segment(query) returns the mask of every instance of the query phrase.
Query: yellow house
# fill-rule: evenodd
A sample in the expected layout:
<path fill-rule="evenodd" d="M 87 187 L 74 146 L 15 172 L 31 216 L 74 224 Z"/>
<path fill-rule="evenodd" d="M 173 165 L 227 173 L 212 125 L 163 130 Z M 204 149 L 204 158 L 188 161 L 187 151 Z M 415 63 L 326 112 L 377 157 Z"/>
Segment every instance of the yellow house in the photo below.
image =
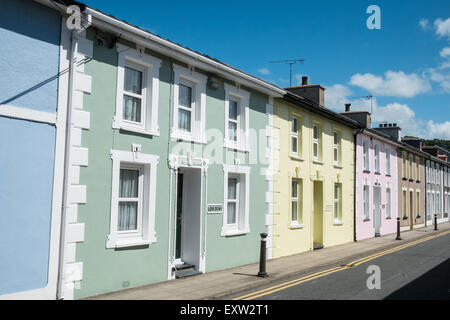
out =
<path fill-rule="evenodd" d="M 275 167 L 273 187 L 274 193 L 272 258 L 280 257 L 320 248 L 346 243 L 354 240 L 354 170 L 355 163 L 354 134 L 358 127 L 357 123 L 323 107 L 324 103 L 324 87 L 303 85 L 299 87 L 289 88 L 288 93 L 284 98 L 274 99 L 274 130 L 273 139 Z"/>

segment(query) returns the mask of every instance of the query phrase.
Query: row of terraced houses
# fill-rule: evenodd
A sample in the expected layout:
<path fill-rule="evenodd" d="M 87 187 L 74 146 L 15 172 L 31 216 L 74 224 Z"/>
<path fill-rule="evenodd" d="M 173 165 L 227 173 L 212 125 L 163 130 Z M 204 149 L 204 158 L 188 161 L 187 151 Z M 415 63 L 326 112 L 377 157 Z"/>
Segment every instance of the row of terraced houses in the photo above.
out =
<path fill-rule="evenodd" d="M 75 1 L 59 0 L 2 0 L 0 15 L 0 83 L 0 299 L 76 299 L 253 263 L 259 260 L 260 233 L 267 233 L 267 258 L 272 259 L 396 232 L 398 216 L 403 231 L 432 225 L 436 213 L 439 223 L 449 221 L 450 193 L 450 167 L 445 149 L 432 152 L 418 139 L 403 139 L 395 120 L 372 129 L 370 112 L 352 110 L 351 105 L 342 106 L 342 113 L 333 112 L 325 102 L 325 87 L 309 84 L 305 76 L 302 85 L 283 89 L 221 62 L 186 48 Z M 69 30 L 67 6 L 77 5 L 82 13 L 81 28 Z"/>

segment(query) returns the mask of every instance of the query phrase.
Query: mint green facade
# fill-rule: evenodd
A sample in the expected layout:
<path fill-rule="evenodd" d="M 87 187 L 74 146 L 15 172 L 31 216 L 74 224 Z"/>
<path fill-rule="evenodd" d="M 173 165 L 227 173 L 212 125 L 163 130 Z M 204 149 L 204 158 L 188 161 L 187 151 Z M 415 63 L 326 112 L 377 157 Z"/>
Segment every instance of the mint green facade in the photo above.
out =
<path fill-rule="evenodd" d="M 94 33 L 89 30 L 86 37 L 93 42 L 93 57 L 85 66 L 85 73 L 93 78 L 91 94 L 84 94 L 84 110 L 90 113 L 90 130 L 82 132 L 82 147 L 89 149 L 89 165 L 80 170 L 80 184 L 87 186 L 86 203 L 78 207 L 78 223 L 84 223 L 84 241 L 76 244 L 76 261 L 83 264 L 82 280 L 75 283 L 74 298 L 80 298 L 168 280 L 170 269 L 170 259 L 174 252 L 175 208 L 176 189 L 175 185 L 176 175 L 169 165 L 169 158 L 179 144 L 191 146 L 196 155 L 210 160 L 206 175 L 202 173 L 202 200 L 201 251 L 205 253 L 204 259 L 206 272 L 257 262 L 259 258 L 260 232 L 267 232 L 266 217 L 269 209 L 265 197 L 269 187 L 265 174 L 268 164 L 261 160 L 266 158 L 266 147 L 252 146 L 250 152 L 235 151 L 223 147 L 222 141 L 223 161 L 214 164 L 208 153 L 214 140 L 210 128 L 225 134 L 225 96 L 224 81 L 232 85 L 233 81 L 223 79 L 214 75 L 220 82 L 219 88 L 215 89 L 208 83 L 206 87 L 206 122 L 207 144 L 178 142 L 170 138 L 173 118 L 173 105 L 174 75 L 172 63 L 184 64 L 147 49 L 145 53 L 162 60 L 159 76 L 159 95 L 158 116 L 159 136 L 148 136 L 112 128 L 112 120 L 115 114 L 116 104 L 118 54 L 117 49 L 98 44 L 94 37 Z M 142 145 L 141 153 L 160 156 L 157 169 L 155 220 L 156 242 L 146 246 L 115 249 L 106 249 L 106 239 L 110 233 L 112 174 L 111 150 L 131 151 L 131 144 Z M 249 204 L 249 233 L 236 236 L 222 236 L 223 214 L 207 214 L 207 204 L 224 204 L 224 173 L 223 164 L 233 165 L 238 158 L 241 165 L 250 167 Z M 249 128 L 264 132 L 268 124 L 267 106 L 270 98 L 266 95 L 242 86 L 250 93 Z M 134 48 L 133 43 L 120 42 Z M 203 73 L 196 67 L 195 72 Z"/>

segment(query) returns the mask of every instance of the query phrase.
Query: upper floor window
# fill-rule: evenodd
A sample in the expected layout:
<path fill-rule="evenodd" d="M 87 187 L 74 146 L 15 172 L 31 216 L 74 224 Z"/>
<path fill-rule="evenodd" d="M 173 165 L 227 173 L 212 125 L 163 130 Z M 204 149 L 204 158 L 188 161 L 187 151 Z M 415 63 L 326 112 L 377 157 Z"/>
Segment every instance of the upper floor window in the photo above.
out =
<path fill-rule="evenodd" d="M 386 163 L 386 173 L 387 175 L 391 175 L 391 150 L 389 146 L 387 146 L 385 147 Z"/>
<path fill-rule="evenodd" d="M 369 142 L 366 140 L 364 140 L 363 143 L 363 159 L 364 169 L 365 171 L 369 171 L 370 170 L 369 159 Z"/>
<path fill-rule="evenodd" d="M 333 134 L 333 156 L 334 164 L 337 165 L 341 163 L 340 157 L 341 151 L 341 139 L 340 134 L 338 131 L 334 131 Z"/>
<path fill-rule="evenodd" d="M 380 146 L 379 144 L 375 144 L 374 148 L 375 164 L 375 171 L 376 173 L 380 173 Z"/>
<path fill-rule="evenodd" d="M 136 132 L 143 134 L 154 135 L 159 135 L 158 118 L 159 73 L 161 64 L 161 60 L 146 54 L 143 49 L 135 50 L 119 44 L 117 46 L 119 52 L 118 57 L 118 66 L 116 108 L 116 113 L 113 122 L 113 128 Z"/>
<path fill-rule="evenodd" d="M 298 157 L 299 155 L 299 118 L 295 116 L 292 116 L 291 119 L 291 153 L 294 157 Z"/>
<path fill-rule="evenodd" d="M 250 93 L 234 86 L 225 83 L 225 117 L 226 121 L 225 126 L 225 139 L 224 143 L 225 147 L 242 151 L 249 151 L 249 143 L 248 139 L 249 135 L 249 103 Z"/>
<path fill-rule="evenodd" d="M 403 152 L 402 155 L 402 174 L 403 178 L 407 178 L 407 165 L 406 156 L 407 158 L 406 152 Z"/>
<path fill-rule="evenodd" d="M 418 157 L 416 157 L 416 179 L 418 182 L 421 178 L 420 173 L 420 158 Z"/>
<path fill-rule="evenodd" d="M 173 63 L 174 77 L 174 102 L 173 123 L 171 133 L 171 138 L 200 143 L 206 143 L 205 123 L 206 101 L 206 90 L 207 76 L 193 71 L 193 68 L 185 68 Z"/>
<path fill-rule="evenodd" d="M 414 159 L 412 154 L 410 154 L 409 157 L 409 179 L 413 179 L 413 166 L 414 160 L 412 159 Z"/>
<path fill-rule="evenodd" d="M 312 139 L 313 145 L 313 160 L 315 161 L 319 161 L 320 157 L 320 129 L 318 124 L 313 124 L 313 141 Z"/>

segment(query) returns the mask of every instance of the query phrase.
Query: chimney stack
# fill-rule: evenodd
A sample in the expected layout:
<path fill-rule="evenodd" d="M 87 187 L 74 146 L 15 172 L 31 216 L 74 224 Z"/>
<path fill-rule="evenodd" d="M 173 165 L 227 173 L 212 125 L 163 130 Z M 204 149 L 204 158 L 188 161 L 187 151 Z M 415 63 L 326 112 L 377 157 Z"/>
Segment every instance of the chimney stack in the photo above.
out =
<path fill-rule="evenodd" d="M 308 85 L 308 76 L 302 76 L 302 86 Z"/>
<path fill-rule="evenodd" d="M 312 85 L 308 84 L 308 76 L 302 76 L 301 85 L 293 87 L 286 88 L 286 90 L 294 94 L 305 98 L 317 104 L 322 107 L 326 106 L 325 105 L 325 98 L 324 91 L 325 93 L 325 88 L 319 85 Z"/>
<path fill-rule="evenodd" d="M 369 112 L 365 111 L 351 111 L 351 105 L 352 104 L 349 103 L 345 104 L 345 112 L 341 113 L 340 114 L 348 118 L 357 122 L 362 126 L 366 128 L 370 128 L 371 124 L 371 115 Z"/>
<path fill-rule="evenodd" d="M 373 128 L 376 130 L 393 138 L 398 141 L 401 141 L 401 137 L 400 134 L 401 128 L 396 125 L 398 124 L 394 123 L 390 123 L 386 124 L 380 124 L 379 128 Z"/>

